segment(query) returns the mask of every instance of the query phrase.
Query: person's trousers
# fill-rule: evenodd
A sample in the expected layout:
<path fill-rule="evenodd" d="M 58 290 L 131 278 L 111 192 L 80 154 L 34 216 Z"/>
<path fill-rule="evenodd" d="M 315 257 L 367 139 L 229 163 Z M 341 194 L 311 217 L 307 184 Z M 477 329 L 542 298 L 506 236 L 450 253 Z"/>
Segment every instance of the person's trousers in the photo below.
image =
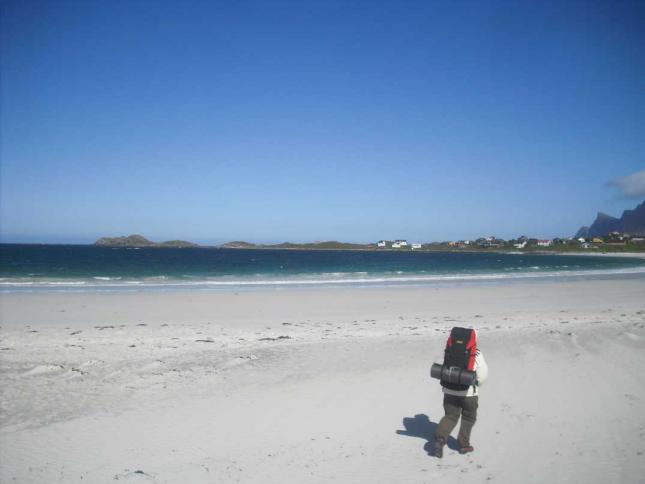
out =
<path fill-rule="evenodd" d="M 478 396 L 471 396 L 467 397 L 444 394 L 444 400 L 443 404 L 445 412 L 445 416 L 441 420 L 438 425 L 435 436 L 437 438 L 441 438 L 446 442 L 448 437 L 457 424 L 461 415 L 461 424 L 457 439 L 461 447 L 470 446 L 470 438 L 472 429 L 476 421 L 478 404 Z"/>

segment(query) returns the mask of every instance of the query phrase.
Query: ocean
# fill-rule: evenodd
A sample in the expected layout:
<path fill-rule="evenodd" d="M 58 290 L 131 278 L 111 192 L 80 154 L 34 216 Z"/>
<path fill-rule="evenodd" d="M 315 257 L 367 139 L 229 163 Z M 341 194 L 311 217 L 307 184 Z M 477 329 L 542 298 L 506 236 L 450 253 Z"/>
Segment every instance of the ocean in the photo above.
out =
<path fill-rule="evenodd" d="M 40 245 L 0 244 L 0 291 L 41 290 L 141 290 L 179 287 L 192 288 L 218 288 L 272 286 L 429 284 L 545 277 L 589 276 L 632 273 L 637 274 L 645 273 L 645 260 L 640 259 L 567 255 L 492 253 L 417 252 L 322 250 L 224 249 L 212 248 L 116 248 L 85 245 Z"/>

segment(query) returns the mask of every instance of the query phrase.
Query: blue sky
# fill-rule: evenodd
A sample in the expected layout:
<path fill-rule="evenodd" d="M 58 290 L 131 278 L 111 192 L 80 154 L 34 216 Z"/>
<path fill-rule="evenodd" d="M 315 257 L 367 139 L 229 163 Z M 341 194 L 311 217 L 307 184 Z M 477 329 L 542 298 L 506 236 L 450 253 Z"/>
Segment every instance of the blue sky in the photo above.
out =
<path fill-rule="evenodd" d="M 367 241 L 390 237 L 424 241 L 527 234 L 541 237 L 572 234 L 580 225 L 590 223 L 598 210 L 615 215 L 645 199 L 645 189 L 621 190 L 625 180 L 638 184 L 645 164 L 645 2 L 623 2 L 62 2 L 2 1 L 0 107 L 0 236 L 3 241 L 46 242 L 91 242 L 100 236 L 141 233 L 154 240 L 182 238 L 210 244 L 238 239 L 261 242 L 326 240 Z"/>

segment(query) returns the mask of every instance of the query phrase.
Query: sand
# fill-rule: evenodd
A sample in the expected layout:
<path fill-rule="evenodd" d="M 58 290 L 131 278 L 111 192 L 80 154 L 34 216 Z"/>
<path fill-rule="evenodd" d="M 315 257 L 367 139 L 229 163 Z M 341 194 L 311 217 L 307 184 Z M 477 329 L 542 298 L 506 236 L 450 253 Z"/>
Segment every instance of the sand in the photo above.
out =
<path fill-rule="evenodd" d="M 541 281 L 447 287 L 421 287 L 107 293 L 5 293 L 1 295 L 0 388 L 0 482 L 192 482 L 296 483 L 309 482 L 641 482 L 645 471 L 645 376 L 645 277 L 567 282 Z M 438 382 L 429 378 L 430 364 L 440 360 L 447 333 L 454 324 L 476 326 L 491 374 L 481 391 L 479 418 L 472 435 L 475 452 L 464 457 L 456 452 L 454 441 L 441 460 L 428 455 L 428 443 L 442 414 L 442 394 Z"/>

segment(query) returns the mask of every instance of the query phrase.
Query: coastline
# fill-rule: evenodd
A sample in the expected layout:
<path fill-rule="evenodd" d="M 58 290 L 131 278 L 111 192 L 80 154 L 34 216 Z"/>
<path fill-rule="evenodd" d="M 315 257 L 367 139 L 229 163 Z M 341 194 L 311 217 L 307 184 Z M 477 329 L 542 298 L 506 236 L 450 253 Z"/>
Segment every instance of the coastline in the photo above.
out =
<path fill-rule="evenodd" d="M 509 248 L 462 248 L 456 249 L 448 247 L 411 249 L 379 248 L 368 248 L 366 244 L 355 244 L 359 245 L 366 245 L 366 247 L 311 247 L 308 243 L 293 247 L 282 247 L 275 245 L 256 245 L 248 247 L 238 247 L 222 245 L 205 245 L 197 244 L 189 246 L 179 245 L 175 246 L 158 244 L 154 245 L 136 246 L 107 245 L 92 243 L 82 244 L 68 243 L 29 243 L 5 242 L 0 245 L 15 246 L 34 246 L 38 247 L 51 246 L 96 247 L 111 249 L 189 249 L 201 249 L 243 251 L 261 250 L 276 251 L 339 251 L 381 253 L 441 253 L 506 254 L 516 254 L 577 255 L 603 255 L 645 258 L 645 247 L 640 251 L 625 252 L 620 250 L 612 251 L 599 251 L 595 249 L 581 250 L 563 250 L 559 251 L 543 249 L 516 250 Z"/>
<path fill-rule="evenodd" d="M 590 256 L 628 258 L 645 259 L 645 252 L 586 252 L 577 251 L 573 252 L 553 252 L 549 254 L 556 255 L 567 255 Z"/>
<path fill-rule="evenodd" d="M 89 280 L 73 280 L 59 279 L 54 280 L 16 281 L 0 280 L 0 295 L 18 293 L 125 293 L 191 291 L 209 291 L 220 292 L 293 289 L 293 290 L 326 288 L 369 289 L 461 286 L 569 281 L 580 281 L 600 279 L 613 279 L 645 277 L 645 266 L 602 269 L 531 271 L 476 273 L 381 275 L 362 272 L 307 275 L 287 277 L 269 276 L 258 278 L 251 277 L 211 278 L 192 280 L 153 277 L 141 280 L 124 280 L 120 277 L 94 277 Z"/>

